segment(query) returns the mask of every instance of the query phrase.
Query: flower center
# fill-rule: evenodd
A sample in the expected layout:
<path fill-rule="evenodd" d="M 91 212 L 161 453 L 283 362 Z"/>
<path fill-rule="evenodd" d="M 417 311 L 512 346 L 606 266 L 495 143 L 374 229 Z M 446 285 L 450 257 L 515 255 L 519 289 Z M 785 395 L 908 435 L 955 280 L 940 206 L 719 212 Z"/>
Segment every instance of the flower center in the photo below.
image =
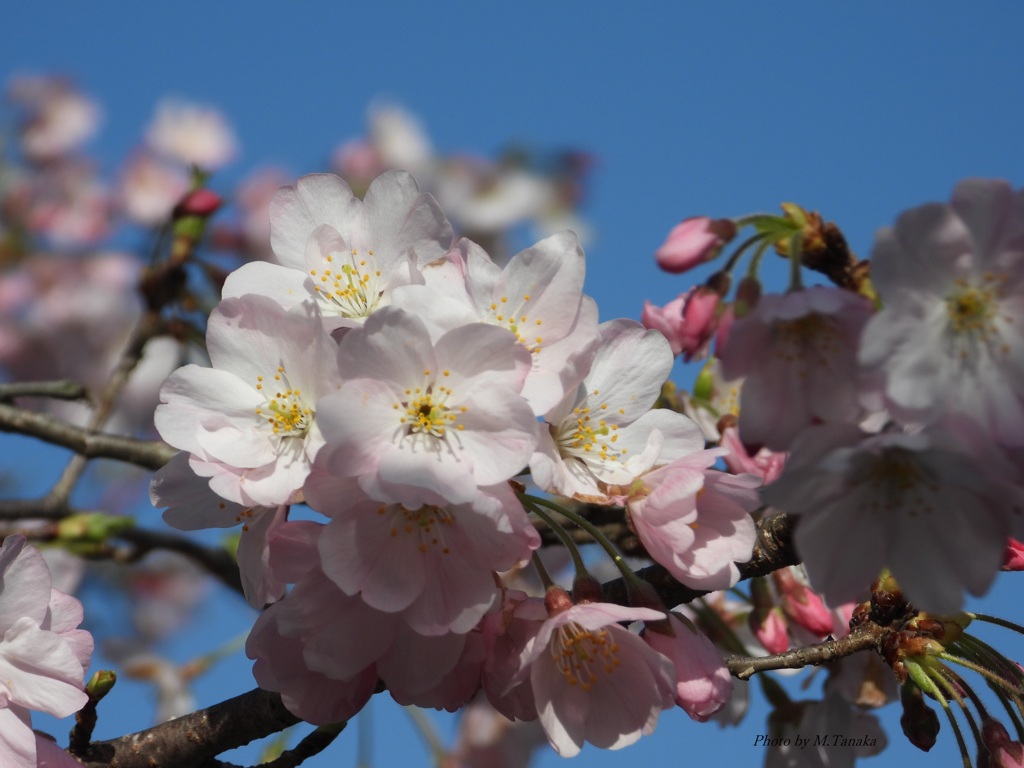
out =
<path fill-rule="evenodd" d="M 309 271 L 314 280 L 314 286 L 321 308 L 332 314 L 337 314 L 347 318 L 366 318 L 377 308 L 382 296 L 381 273 L 376 267 L 373 251 L 369 249 L 365 257 L 361 257 L 356 249 L 342 255 L 336 252 L 324 256 L 325 269 Z"/>
<path fill-rule="evenodd" d="M 579 686 L 588 693 L 600 677 L 600 673 L 611 674 L 620 663 L 617 655 L 619 648 L 607 629 L 588 630 L 574 622 L 562 626 L 555 630 L 549 647 L 552 660 L 563 675 L 570 686 Z"/>
<path fill-rule="evenodd" d="M 444 537 L 444 527 L 453 525 L 456 521 L 448 511 L 432 506 L 424 506 L 413 512 L 400 505 L 396 505 L 390 535 L 395 538 L 402 534 L 420 537 L 419 552 L 425 553 L 431 548 L 440 549 L 441 554 L 450 554 L 450 549 Z M 380 506 L 377 511 L 379 515 L 386 515 L 388 506 Z"/>
<path fill-rule="evenodd" d="M 805 372 L 811 367 L 828 367 L 832 355 L 842 347 L 842 339 L 835 322 L 832 318 L 816 312 L 812 312 L 801 317 L 790 320 L 777 320 L 770 326 L 774 353 L 785 362 L 799 364 Z"/>
<path fill-rule="evenodd" d="M 511 306 L 507 296 L 503 296 L 496 302 L 492 302 L 489 308 L 491 313 L 490 323 L 510 330 L 516 337 L 531 353 L 535 354 L 540 351 L 543 339 L 539 332 L 543 322 L 541 318 L 531 318 L 528 303 L 531 299 L 530 294 L 524 294 L 518 306 Z"/>
<path fill-rule="evenodd" d="M 273 377 L 274 387 L 286 387 L 275 391 L 274 395 L 270 396 L 264 385 L 264 377 L 258 375 L 256 387 L 267 399 L 265 405 L 255 410 L 256 415 L 271 428 L 273 434 L 283 437 L 305 437 L 314 419 L 314 411 L 303 404 L 300 390 L 291 388 L 288 382 L 284 367 L 280 366 Z"/>
<path fill-rule="evenodd" d="M 979 285 L 970 285 L 963 278 L 956 280 L 955 287 L 945 300 L 948 317 L 948 328 L 950 341 L 962 357 L 969 357 L 976 346 L 981 345 L 988 347 L 1001 336 L 996 322 L 999 318 L 999 299 L 1002 295 L 1006 277 L 985 272 Z M 1009 347 L 1001 341 L 997 348 L 1004 354 L 1009 353 Z"/>
<path fill-rule="evenodd" d="M 605 417 L 609 407 L 606 402 L 592 407 L 585 401 L 580 405 L 575 407 L 571 415 L 562 424 L 558 431 L 557 441 L 561 455 L 577 457 L 587 463 L 620 463 L 627 452 L 625 448 L 616 448 L 618 424 L 610 423 Z M 594 390 L 593 395 L 597 396 L 600 390 Z M 625 413 L 620 408 L 619 413 Z"/>
<path fill-rule="evenodd" d="M 915 518 L 919 513 L 926 514 L 933 509 L 930 496 L 938 491 L 939 486 L 932 474 L 917 458 L 913 452 L 902 448 L 891 447 L 885 449 L 878 455 L 860 457 L 861 461 L 851 474 L 851 485 L 865 489 L 867 498 L 865 511 L 887 513 L 900 512 Z"/>
<path fill-rule="evenodd" d="M 458 416 L 467 411 L 467 406 L 450 407 L 447 402 L 453 393 L 451 388 L 432 380 L 430 370 L 424 370 L 425 382 L 422 386 L 404 390 L 406 400 L 394 403 L 393 408 L 401 414 L 399 421 L 404 427 L 406 435 L 432 436 L 443 439 L 447 436 L 448 429 L 463 430 L 463 425 L 458 423 Z M 445 377 L 450 376 L 450 371 L 446 370 L 441 373 Z"/>

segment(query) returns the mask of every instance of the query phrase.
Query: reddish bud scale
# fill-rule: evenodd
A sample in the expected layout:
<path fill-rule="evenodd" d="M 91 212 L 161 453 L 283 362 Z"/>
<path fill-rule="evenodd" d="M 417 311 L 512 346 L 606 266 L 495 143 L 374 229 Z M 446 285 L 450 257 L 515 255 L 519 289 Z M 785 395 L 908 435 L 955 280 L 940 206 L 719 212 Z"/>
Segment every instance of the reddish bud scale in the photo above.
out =
<path fill-rule="evenodd" d="M 549 616 L 554 616 L 563 612 L 574 606 L 574 604 L 568 592 L 561 587 L 553 586 L 547 590 L 544 600 L 545 607 Z"/>

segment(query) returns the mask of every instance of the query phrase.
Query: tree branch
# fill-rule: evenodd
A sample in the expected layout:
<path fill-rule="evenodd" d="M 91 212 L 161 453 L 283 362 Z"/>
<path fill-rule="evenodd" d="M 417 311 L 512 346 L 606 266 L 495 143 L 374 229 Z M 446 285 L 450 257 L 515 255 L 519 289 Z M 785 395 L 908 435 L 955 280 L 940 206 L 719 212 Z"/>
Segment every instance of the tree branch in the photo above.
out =
<path fill-rule="evenodd" d="M 0 401 L 9 401 L 18 397 L 44 397 L 65 400 L 72 400 L 87 399 L 88 394 L 84 386 L 75 381 L 67 380 L 57 381 L 39 381 L 17 382 L 0 384 Z"/>
<path fill-rule="evenodd" d="M 116 534 L 113 538 L 128 542 L 134 546 L 128 559 L 133 562 L 143 557 L 150 552 L 157 549 L 172 551 L 191 559 L 198 565 L 219 579 L 227 586 L 240 594 L 243 592 L 238 565 L 228 552 L 221 548 L 208 547 L 197 543 L 181 535 L 140 528 L 130 528 Z"/>
<path fill-rule="evenodd" d="M 888 630 L 869 620 L 858 626 L 846 636 L 837 640 L 830 639 L 809 647 L 790 650 L 784 653 L 761 657 L 731 656 L 726 662 L 731 674 L 739 679 L 746 680 L 758 672 L 781 669 L 798 669 L 811 665 L 817 666 L 859 652 L 871 649 L 878 651 L 883 637 Z"/>
<path fill-rule="evenodd" d="M 213 706 L 142 731 L 112 740 L 92 743 L 87 750 L 76 755 L 87 768 L 196 768 L 212 760 L 219 754 L 280 731 L 301 721 L 284 707 L 279 694 L 256 689 Z"/>
<path fill-rule="evenodd" d="M 81 428 L 47 415 L 0 403 L 0 431 L 21 434 L 37 438 L 49 443 L 68 448 L 87 459 L 104 458 L 122 461 L 153 470 L 161 468 L 176 453 L 175 449 L 160 441 L 146 441 L 128 437 L 118 436 Z"/>

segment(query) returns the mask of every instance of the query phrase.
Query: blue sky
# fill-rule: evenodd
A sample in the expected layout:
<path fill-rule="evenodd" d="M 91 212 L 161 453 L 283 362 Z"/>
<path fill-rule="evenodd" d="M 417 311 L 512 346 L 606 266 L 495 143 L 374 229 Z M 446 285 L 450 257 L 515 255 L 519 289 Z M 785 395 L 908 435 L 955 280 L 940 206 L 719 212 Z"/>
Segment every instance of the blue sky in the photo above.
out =
<path fill-rule="evenodd" d="M 410 4 L 386 3 L 209 3 L 181 0 L 175 3 L 107 4 L 18 3 L 5 10 L 0 75 L 46 72 L 70 73 L 105 109 L 104 127 L 92 146 L 109 173 L 140 137 L 160 96 L 173 95 L 214 105 L 225 111 L 238 133 L 243 154 L 212 183 L 225 189 L 252 167 L 276 162 L 296 173 L 322 169 L 332 147 L 363 132 L 366 107 L 377 96 L 396 100 L 421 117 L 438 149 L 491 153 L 511 139 L 539 148 L 578 147 L 598 159 L 584 213 L 597 234 L 588 248 L 588 292 L 598 300 L 602 318 L 637 316 L 645 297 L 664 304 L 690 283 L 656 271 L 651 255 L 673 223 L 690 214 L 738 215 L 792 201 L 820 211 L 843 228 L 856 252 L 867 257 L 874 232 L 907 207 L 947 198 L 956 180 L 969 176 L 999 176 L 1024 185 L 1023 5 L 1010 2 L 791 3 L 719 3 L 651 2 L 629 10 L 621 3 L 557 2 Z M 624 754 L 584 753 L 577 764 L 597 766 L 639 762 L 704 764 L 712 759 L 759 765 L 752 737 L 763 728 L 763 709 L 733 733 L 689 723 L 678 711 L 665 719 L 656 736 Z M 402 717 L 388 716 L 379 702 L 377 765 L 409 764 L 389 750 L 419 746 Z M 219 675 L 200 687 L 206 704 L 252 687 L 244 661 L 233 665 L 234 679 Z M 352 749 L 341 747 L 309 766 L 346 765 Z M 999 605 L 1012 604 L 1016 583 L 1002 579 Z M 891 716 L 886 722 L 895 743 L 902 740 Z M 881 766 L 896 761 L 894 750 L 874 761 Z M 954 750 L 947 733 L 937 749 Z"/>

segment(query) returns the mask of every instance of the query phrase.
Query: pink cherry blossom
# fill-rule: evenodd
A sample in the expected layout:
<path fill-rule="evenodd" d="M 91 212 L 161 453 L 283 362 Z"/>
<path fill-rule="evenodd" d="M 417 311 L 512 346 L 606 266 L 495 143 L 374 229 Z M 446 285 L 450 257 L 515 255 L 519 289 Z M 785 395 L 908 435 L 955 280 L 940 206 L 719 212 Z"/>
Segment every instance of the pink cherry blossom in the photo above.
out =
<path fill-rule="evenodd" d="M 482 688 L 490 704 L 509 720 L 528 721 L 535 720 L 538 715 L 531 685 L 525 675 L 516 676 L 520 670 L 520 657 L 527 643 L 531 642 L 548 617 L 543 599 L 526 595 L 516 590 L 503 590 L 501 607 L 483 618 L 481 628 L 487 654 L 481 673 Z"/>
<path fill-rule="evenodd" d="M 336 389 L 338 382 L 334 345 L 310 304 L 289 313 L 264 297 L 251 295 L 238 299 L 225 299 L 211 314 L 208 325 L 207 346 L 213 367 L 184 366 L 169 377 L 161 391 L 162 404 L 156 409 L 155 423 L 163 438 L 173 446 L 190 454 L 190 464 L 195 473 L 208 478 L 211 489 L 225 499 L 246 506 L 275 506 L 291 502 L 302 487 L 312 461 L 323 442 L 317 422 L 316 399 Z"/>
<path fill-rule="evenodd" d="M 670 613 L 668 623 L 675 635 L 660 632 L 649 626 L 644 632 L 643 639 L 654 649 L 672 661 L 675 669 L 676 683 L 676 703 L 694 720 L 704 722 L 730 700 L 733 689 L 732 677 L 712 642 L 689 623 Z"/>
<path fill-rule="evenodd" d="M 664 242 L 657 250 L 655 256 L 658 265 L 667 272 L 678 273 L 686 271 L 714 258 L 725 244 L 735 235 L 735 225 L 729 220 L 712 220 L 707 217 L 695 217 L 684 220 L 672 229 Z"/>
<path fill-rule="evenodd" d="M 610 486 L 628 487 L 634 479 L 659 463 L 666 463 L 703 447 L 704 440 L 699 428 L 685 416 L 666 409 L 651 409 L 672 366 L 672 355 L 667 341 L 659 332 L 645 330 L 633 321 L 620 320 L 601 324 L 601 341 L 589 373 L 579 387 L 545 415 L 537 451 L 529 461 L 534 481 L 545 490 L 584 500 L 606 503 L 612 502 Z"/>
<path fill-rule="evenodd" d="M 304 660 L 302 637 L 282 635 L 278 624 L 282 603 L 277 603 L 260 615 L 250 633 L 246 643 L 246 655 L 255 660 L 253 674 L 259 686 L 265 690 L 279 692 L 286 708 L 298 717 L 314 724 L 328 724 L 346 720 L 358 713 L 373 694 L 378 678 L 375 668 L 371 665 L 342 680 L 311 668 Z"/>
<path fill-rule="evenodd" d="M 31 729 L 30 710 L 38 710 L 59 718 L 68 716 L 83 707 L 89 699 L 83 690 L 85 672 L 89 665 L 93 644 L 91 634 L 77 628 L 83 617 L 81 605 L 77 599 L 52 589 L 49 571 L 40 553 L 28 544 L 23 536 L 12 535 L 5 538 L 0 553 L 0 695 L 0 748 L 5 756 L 4 765 L 14 768 L 36 768 L 36 738 Z"/>
<path fill-rule="evenodd" d="M 931 423 L 954 412 L 966 415 L 1000 443 L 1012 446 L 1024 445 L 1024 307 L 1024 191 L 1013 191 L 1007 182 L 975 179 L 958 183 L 949 204 L 929 204 L 903 213 L 894 226 L 879 231 L 872 257 L 872 279 L 885 307 L 866 327 L 859 359 L 869 371 L 882 377 L 889 410 L 901 418 Z"/>
<path fill-rule="evenodd" d="M 414 511 L 424 504 L 468 503 L 476 496 L 477 488 L 505 482 L 522 469 L 536 445 L 536 422 L 531 408 L 520 393 L 531 363 L 529 353 L 508 330 L 480 323 L 458 327 L 434 338 L 424 321 L 392 306 L 375 312 L 363 327 L 348 331 L 338 347 L 338 361 L 345 380 L 341 389 L 318 403 L 318 418 L 327 440 L 323 466 L 332 474 L 359 478 L 360 483 L 373 498 L 399 503 Z"/>
<path fill-rule="evenodd" d="M 573 606 L 549 618 L 522 652 L 520 674 L 528 674 L 535 698 L 540 721 L 553 748 L 563 757 L 576 756 L 585 741 L 605 749 L 622 749 L 654 731 L 660 712 L 674 705 L 676 686 L 672 662 L 650 647 L 638 636 L 621 627 L 617 622 L 639 620 L 664 620 L 664 613 L 644 608 L 627 608 L 611 604 L 592 603 Z"/>
<path fill-rule="evenodd" d="M 295 186 L 283 187 L 274 197 L 270 208 L 271 242 L 277 263 L 252 262 L 233 272 L 225 283 L 223 296 L 237 296 L 252 293 L 268 296 L 287 309 L 310 299 L 318 304 L 327 329 L 359 327 L 377 309 L 391 304 L 391 292 L 398 286 L 423 282 L 421 267 L 444 256 L 451 243 L 452 229 L 434 198 L 421 192 L 408 173 L 393 171 L 376 178 L 361 201 L 344 181 L 332 174 L 313 174 L 299 179 Z"/>
<path fill-rule="evenodd" d="M 259 608 L 280 598 L 284 591 L 284 584 L 273 575 L 269 567 L 268 541 L 286 517 L 287 507 L 283 505 L 273 508 L 257 506 L 249 507 L 226 500 L 212 491 L 205 479 L 192 470 L 188 454 L 182 452 L 177 454 L 154 475 L 150 488 L 150 499 L 155 507 L 167 507 L 163 515 L 164 521 L 175 528 L 186 531 L 213 528 L 224 528 L 242 525 L 242 531 L 238 546 L 237 556 L 244 596 L 253 607 Z"/>
<path fill-rule="evenodd" d="M 26 156 L 36 161 L 52 161 L 76 149 L 95 134 L 100 121 L 100 109 L 95 103 L 76 90 L 71 82 L 60 77 L 32 76 L 15 78 L 9 85 L 8 90 L 11 100 L 25 109 L 26 113 L 21 130 L 21 147 Z"/>
<path fill-rule="evenodd" d="M 744 473 L 756 475 L 761 478 L 766 486 L 778 478 L 782 471 L 788 454 L 781 452 L 772 451 L 762 446 L 752 457 L 740 438 L 738 429 L 734 426 L 725 428 L 721 434 L 721 446 L 729 451 L 722 459 L 730 471 L 737 474 Z"/>
<path fill-rule="evenodd" d="M 894 428 L 870 435 L 851 425 L 823 425 L 806 430 L 795 444 L 782 476 L 760 493 L 764 502 L 801 516 L 794 538 L 813 587 L 832 605 L 862 599 L 883 568 L 888 568 L 912 603 L 920 609 L 949 614 L 961 608 L 964 590 L 978 596 L 987 590 L 1002 563 L 1008 535 L 1020 529 L 1020 492 L 1007 483 L 1015 474 L 966 421 L 951 432 L 932 430 L 911 435 Z"/>
<path fill-rule="evenodd" d="M 423 270 L 425 286 L 404 286 L 395 291 L 395 303 L 408 311 L 427 317 L 449 329 L 473 322 L 482 322 L 508 329 L 531 354 L 532 364 L 522 393 L 538 415 L 548 411 L 577 386 L 589 367 L 599 340 L 596 303 L 582 293 L 584 274 L 584 255 L 575 233 L 562 230 L 513 256 L 502 269 L 480 246 L 466 239 L 460 240 L 443 261 L 434 262 Z"/>
<path fill-rule="evenodd" d="M 739 429 L 746 443 L 766 446 L 773 450 L 785 450 L 803 427 L 816 423 L 855 423 L 861 415 L 859 377 L 856 353 L 861 330 L 871 314 L 871 304 L 863 297 L 839 288 L 813 287 L 781 295 L 769 294 L 761 299 L 753 311 L 736 321 L 730 333 L 728 344 L 720 351 L 723 375 L 729 379 L 745 376 L 740 403 Z"/>
<path fill-rule="evenodd" d="M 698 360 L 706 357 L 709 345 L 716 331 L 721 301 L 721 297 L 717 291 L 702 285 L 693 290 L 687 299 L 683 309 L 683 326 L 682 349 L 684 361 Z"/>
<path fill-rule="evenodd" d="M 216 109 L 195 104 L 172 100 L 164 100 L 157 107 L 157 111 L 146 133 L 147 144 L 154 151 L 186 165 L 194 165 L 206 171 L 214 171 L 233 160 L 238 151 L 236 139 L 224 116 Z"/>
<path fill-rule="evenodd" d="M 163 160 L 150 153 L 140 152 L 131 156 L 122 171 L 117 193 L 119 208 L 133 222 L 146 226 L 157 226 L 167 221 L 174 207 L 189 188 L 188 175 L 182 167 Z"/>
<path fill-rule="evenodd" d="M 749 513 L 760 505 L 755 489 L 761 481 L 753 476 L 734 476 L 707 470 L 722 453 L 721 448 L 694 452 L 642 475 L 630 486 L 626 503 L 633 528 L 653 559 L 665 567 L 677 580 L 691 587 L 703 589 L 724 589 L 734 585 L 740 577 L 736 563 L 749 561 L 755 539 L 755 525 Z"/>
<path fill-rule="evenodd" d="M 346 494 L 338 495 L 345 485 L 315 471 L 305 487 L 309 505 L 334 518 L 321 535 L 319 544 L 324 571 L 347 595 L 359 594 L 370 606 L 385 612 L 403 612 L 404 620 L 420 634 L 464 633 L 474 628 L 500 597 L 493 574 L 529 560 L 531 551 L 539 546 L 539 537 L 511 489 L 506 484 L 481 489 L 470 503 L 439 507 L 427 504 L 413 511 L 399 504 L 384 504 L 367 498 L 351 480 Z"/>
<path fill-rule="evenodd" d="M 684 339 L 684 333 L 683 310 L 689 293 L 683 293 L 662 307 L 659 307 L 646 300 L 641 313 L 641 321 L 645 328 L 661 332 L 669 342 L 673 355 L 678 356 L 683 351 Z"/>

